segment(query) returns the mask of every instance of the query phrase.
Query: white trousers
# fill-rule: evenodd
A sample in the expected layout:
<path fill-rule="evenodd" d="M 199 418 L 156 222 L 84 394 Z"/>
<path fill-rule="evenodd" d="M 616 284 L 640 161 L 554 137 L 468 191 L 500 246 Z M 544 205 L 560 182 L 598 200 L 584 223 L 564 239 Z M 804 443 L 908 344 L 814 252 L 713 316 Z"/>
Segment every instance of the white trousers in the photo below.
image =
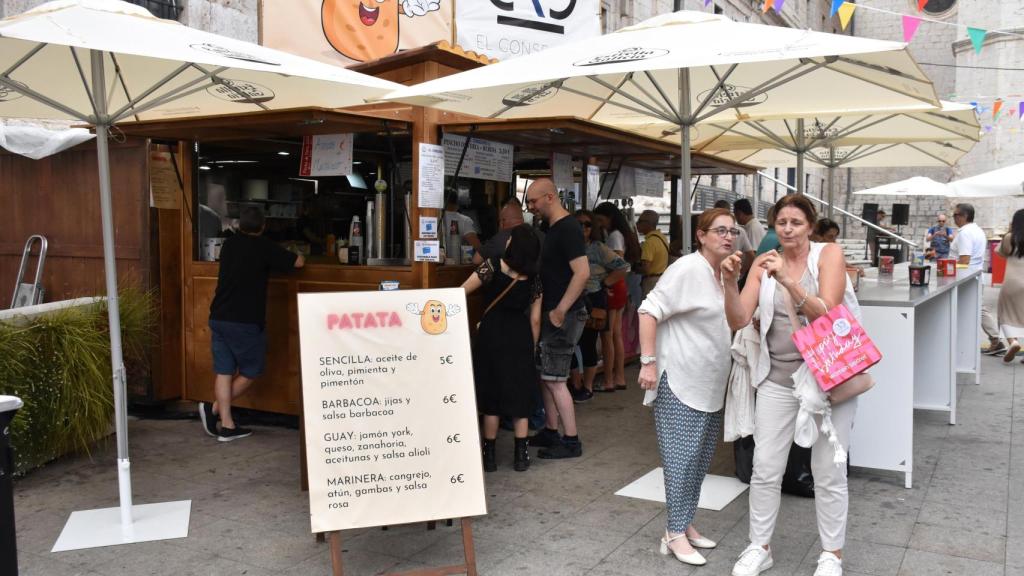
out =
<path fill-rule="evenodd" d="M 776 524 L 781 501 L 781 483 L 787 464 L 790 447 L 794 440 L 795 422 L 799 406 L 791 388 L 767 380 L 759 386 L 756 394 L 753 471 L 749 490 L 750 543 L 763 546 L 770 543 Z M 848 510 L 848 495 L 846 466 L 833 464 L 833 451 L 827 437 L 819 432 L 819 438 L 812 448 L 812 472 L 814 480 L 816 515 L 822 547 L 826 550 L 838 550 L 844 548 Z M 833 408 L 831 418 L 841 444 L 848 450 L 857 401 L 855 397 Z M 815 417 L 819 425 L 821 417 Z"/>

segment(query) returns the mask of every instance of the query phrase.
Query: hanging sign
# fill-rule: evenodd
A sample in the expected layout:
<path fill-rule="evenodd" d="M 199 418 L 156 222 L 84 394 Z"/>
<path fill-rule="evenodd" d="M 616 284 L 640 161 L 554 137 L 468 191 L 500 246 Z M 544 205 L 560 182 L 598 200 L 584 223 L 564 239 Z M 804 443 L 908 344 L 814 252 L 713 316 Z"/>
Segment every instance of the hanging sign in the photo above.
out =
<path fill-rule="evenodd" d="M 514 147 L 508 144 L 475 138 L 471 138 L 469 146 L 465 145 L 466 137 L 454 134 L 445 133 L 443 139 L 443 145 L 445 152 L 445 176 L 454 176 L 457 168 L 459 177 L 506 182 L 512 180 Z M 464 158 L 460 168 L 459 163 L 460 157 Z M 465 146 L 465 155 L 462 154 Z"/>
<path fill-rule="evenodd" d="M 452 39 L 453 0 L 378 0 L 361 2 L 357 0 L 260 0 L 259 25 L 261 45 L 336 65 L 345 66 L 377 59 L 405 50 Z"/>
<path fill-rule="evenodd" d="M 150 151 L 149 166 L 150 198 L 150 207 L 162 209 L 180 209 L 181 189 L 177 171 L 173 163 L 173 158 L 171 152 Z"/>
<path fill-rule="evenodd" d="M 557 189 L 569 191 L 573 189 L 574 180 L 572 159 L 571 155 L 556 153 L 552 153 L 551 158 L 551 165 L 552 181 Z"/>
<path fill-rule="evenodd" d="M 421 290 L 299 294 L 298 304 L 304 419 L 312 532 L 320 532 L 483 515 L 486 510 L 465 294 L 461 288 Z"/>
<path fill-rule="evenodd" d="M 444 173 L 445 155 L 443 146 L 425 143 L 419 143 L 418 208 L 434 208 L 439 209 L 444 207 Z"/>
<path fill-rule="evenodd" d="M 635 169 L 630 166 L 621 166 L 616 174 L 610 174 L 604 180 L 601 196 L 606 199 L 620 199 L 636 196 L 636 184 Z"/>
<path fill-rule="evenodd" d="M 587 165 L 587 207 L 592 210 L 596 205 L 601 186 L 600 171 L 599 166 L 591 165 Z"/>
<path fill-rule="evenodd" d="M 502 60 L 535 53 L 563 43 L 595 37 L 601 35 L 600 0 L 522 0 L 500 1 L 471 0 L 456 2 L 456 16 L 457 42 L 462 48 Z"/>
<path fill-rule="evenodd" d="M 661 198 L 664 194 L 664 173 L 662 172 L 640 169 L 638 168 L 634 170 L 634 191 L 635 195 Z"/>
<path fill-rule="evenodd" d="M 352 174 L 353 133 L 345 134 L 332 134 L 304 136 L 301 154 L 299 176 L 309 177 L 314 176 L 339 176 Z"/>

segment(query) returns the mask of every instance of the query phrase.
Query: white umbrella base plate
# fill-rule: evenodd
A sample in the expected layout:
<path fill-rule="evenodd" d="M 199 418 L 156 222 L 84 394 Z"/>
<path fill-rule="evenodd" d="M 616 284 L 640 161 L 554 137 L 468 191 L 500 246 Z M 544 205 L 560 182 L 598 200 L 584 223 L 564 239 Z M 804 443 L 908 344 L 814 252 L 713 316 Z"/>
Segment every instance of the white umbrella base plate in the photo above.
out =
<path fill-rule="evenodd" d="M 698 504 L 699 508 L 716 511 L 720 511 L 746 490 L 749 486 L 732 477 L 727 477 L 707 474 L 703 480 Z M 663 469 L 658 467 L 616 492 L 615 495 L 665 503 L 665 493 Z"/>
<path fill-rule="evenodd" d="M 122 529 L 121 512 L 119 507 L 73 512 L 53 548 L 50 552 L 57 552 L 188 537 L 191 506 L 191 500 L 138 505 L 132 507 L 134 522 L 128 529 Z"/>

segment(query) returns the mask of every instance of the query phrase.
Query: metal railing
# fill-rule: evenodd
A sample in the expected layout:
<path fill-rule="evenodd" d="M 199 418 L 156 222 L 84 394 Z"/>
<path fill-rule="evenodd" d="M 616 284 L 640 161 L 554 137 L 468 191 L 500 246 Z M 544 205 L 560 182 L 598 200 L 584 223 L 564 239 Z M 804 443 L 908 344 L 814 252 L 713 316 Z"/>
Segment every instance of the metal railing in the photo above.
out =
<path fill-rule="evenodd" d="M 833 210 L 855 220 L 880 233 L 893 238 L 911 247 L 918 248 L 918 244 L 900 236 L 893 232 L 868 221 L 836 206 L 832 206 Z M 789 190 L 796 192 L 796 188 L 783 181 L 777 179 L 762 172 L 757 172 L 758 175 L 783 186 Z M 810 200 L 824 206 L 829 206 L 829 203 L 806 193 L 803 195 Z"/>

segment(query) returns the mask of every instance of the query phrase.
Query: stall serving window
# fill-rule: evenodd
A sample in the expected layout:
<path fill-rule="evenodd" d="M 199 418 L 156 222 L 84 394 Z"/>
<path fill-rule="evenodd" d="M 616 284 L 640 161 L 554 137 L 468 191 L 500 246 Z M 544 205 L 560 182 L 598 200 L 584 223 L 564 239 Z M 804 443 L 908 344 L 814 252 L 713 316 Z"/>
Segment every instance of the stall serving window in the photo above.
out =
<path fill-rule="evenodd" d="M 289 250 L 306 255 L 308 264 L 338 265 L 347 264 L 401 264 L 407 257 L 408 232 L 407 200 L 411 190 L 411 145 L 407 135 L 359 133 L 352 135 L 325 135 L 312 142 L 297 138 L 195 142 L 193 149 L 193 159 L 195 188 L 193 230 L 194 260 L 218 261 L 220 247 L 226 238 L 237 232 L 238 216 L 246 207 L 254 206 L 262 210 L 266 219 L 265 235 Z M 348 153 L 334 158 L 332 147 L 350 146 Z M 317 157 L 316 146 L 327 152 Z"/>

